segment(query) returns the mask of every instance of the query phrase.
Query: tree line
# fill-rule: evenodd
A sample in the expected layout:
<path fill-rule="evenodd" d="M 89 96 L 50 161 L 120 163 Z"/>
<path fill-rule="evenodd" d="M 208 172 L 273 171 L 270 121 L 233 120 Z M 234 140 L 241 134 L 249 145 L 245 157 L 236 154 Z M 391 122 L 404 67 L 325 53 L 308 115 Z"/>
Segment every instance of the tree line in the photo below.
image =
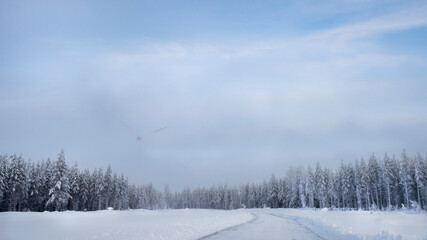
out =
<path fill-rule="evenodd" d="M 317 163 L 315 167 L 290 167 L 283 176 L 278 178 L 273 174 L 270 178 L 259 183 L 249 183 L 236 186 L 220 185 L 208 187 L 186 188 L 181 191 L 172 192 L 167 185 L 161 190 L 155 188 L 151 183 L 142 185 L 131 184 L 123 174 L 119 175 L 108 166 L 106 170 L 96 169 L 92 171 L 88 169 L 80 170 L 76 163 L 72 166 L 68 166 L 65 160 L 64 151 L 61 151 L 55 161 L 48 160 L 39 162 L 26 161 L 21 155 L 0 155 L 0 211 L 61 211 L 65 210 L 84 211 L 102 210 L 110 207 L 116 209 L 135 209 L 198 208 L 221 209 L 256 208 L 266 207 L 277 208 L 330 208 L 376 210 L 395 210 L 404 208 L 425 209 L 427 197 L 427 158 L 423 158 L 419 153 L 415 156 L 409 156 L 404 149 L 399 157 L 385 155 L 380 159 L 372 154 L 366 162 L 363 158 L 352 163 L 343 163 L 335 170 L 326 168 Z"/>

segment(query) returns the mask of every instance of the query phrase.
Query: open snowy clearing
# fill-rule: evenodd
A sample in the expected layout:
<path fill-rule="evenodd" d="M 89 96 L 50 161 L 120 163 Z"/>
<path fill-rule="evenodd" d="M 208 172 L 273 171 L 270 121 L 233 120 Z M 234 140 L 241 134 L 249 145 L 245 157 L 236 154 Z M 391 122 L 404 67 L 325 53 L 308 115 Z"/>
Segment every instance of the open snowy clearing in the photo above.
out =
<path fill-rule="evenodd" d="M 26 240 L 30 239 L 57 240 L 65 239 L 70 240 L 90 239 L 117 240 L 130 240 L 134 239 L 155 240 L 165 240 L 174 239 L 178 240 L 197 239 L 229 227 L 243 223 L 253 218 L 252 214 L 241 211 L 206 210 L 183 209 L 185 210 L 161 210 L 157 211 L 139 210 L 117 211 L 75 212 L 46 212 L 42 213 L 30 212 L 7 212 L 0 213 L 0 240 Z"/>
<path fill-rule="evenodd" d="M 157 211 L 139 210 L 117 211 L 77 212 L 46 212 L 42 213 L 28 212 L 12 212 L 0 213 L 0 239 L 5 240 L 30 239 L 151 239 L 263 239 L 405 239 L 427 239 L 427 214 L 423 213 L 415 214 L 400 212 L 335 211 L 321 211 L 294 209 L 251 209 L 227 211 L 219 210 L 204 210 L 186 209 L 184 210 L 161 210 Z"/>
<path fill-rule="evenodd" d="M 356 211 L 329 211 L 292 209 L 280 209 L 278 210 L 273 210 L 273 214 L 278 216 L 292 219 L 303 225 L 325 239 L 427 239 L 427 213 L 404 212 Z"/>

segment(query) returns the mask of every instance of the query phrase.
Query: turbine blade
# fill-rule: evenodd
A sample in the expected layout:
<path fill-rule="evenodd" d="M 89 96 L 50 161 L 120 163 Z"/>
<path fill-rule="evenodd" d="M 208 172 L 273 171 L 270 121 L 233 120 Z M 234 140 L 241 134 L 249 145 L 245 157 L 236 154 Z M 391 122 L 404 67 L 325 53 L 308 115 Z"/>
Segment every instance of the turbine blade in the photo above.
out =
<path fill-rule="evenodd" d="M 159 129 L 158 129 L 151 132 L 150 131 L 150 135 L 158 132 L 162 131 L 168 127 L 164 127 Z"/>

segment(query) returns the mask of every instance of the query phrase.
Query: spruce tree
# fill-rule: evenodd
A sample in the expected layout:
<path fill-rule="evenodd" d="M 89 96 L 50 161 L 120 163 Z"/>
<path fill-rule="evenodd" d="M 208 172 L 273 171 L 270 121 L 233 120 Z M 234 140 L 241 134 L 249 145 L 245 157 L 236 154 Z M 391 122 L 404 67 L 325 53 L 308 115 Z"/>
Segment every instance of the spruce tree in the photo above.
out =
<path fill-rule="evenodd" d="M 55 163 L 53 170 L 52 187 L 49 191 L 49 195 L 50 197 L 45 206 L 53 206 L 55 209 L 55 211 L 62 211 L 66 209 L 68 202 L 71 197 L 70 192 L 70 188 L 68 176 L 68 168 L 65 161 L 64 151 L 62 149 Z"/>

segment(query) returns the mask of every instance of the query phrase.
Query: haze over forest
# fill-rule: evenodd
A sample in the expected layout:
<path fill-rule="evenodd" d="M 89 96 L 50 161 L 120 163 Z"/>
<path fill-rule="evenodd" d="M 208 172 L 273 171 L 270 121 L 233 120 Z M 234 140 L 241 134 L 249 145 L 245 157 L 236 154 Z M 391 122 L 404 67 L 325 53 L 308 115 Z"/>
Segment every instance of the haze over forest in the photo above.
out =
<path fill-rule="evenodd" d="M 115 172 L 126 174 L 132 183 L 143 184 L 151 182 L 160 189 L 167 183 L 174 189 L 226 183 L 230 185 L 261 181 L 274 173 L 278 177 L 284 176 L 289 166 L 315 166 L 316 162 L 331 169 L 338 169 L 342 161 L 349 163 L 362 158 L 369 159 L 373 151 L 379 158 L 385 154 L 400 156 L 403 148 L 412 156 L 426 156 L 427 130 L 427 1 L 306 1 L 196 1 L 130 1 L 128 5 L 113 1 L 0 1 L 0 155 L 22 153 L 23 158 L 37 162 L 55 159 L 60 149 L 65 150 L 69 167 L 78 161 L 80 169 L 106 169 L 110 163 Z"/>

